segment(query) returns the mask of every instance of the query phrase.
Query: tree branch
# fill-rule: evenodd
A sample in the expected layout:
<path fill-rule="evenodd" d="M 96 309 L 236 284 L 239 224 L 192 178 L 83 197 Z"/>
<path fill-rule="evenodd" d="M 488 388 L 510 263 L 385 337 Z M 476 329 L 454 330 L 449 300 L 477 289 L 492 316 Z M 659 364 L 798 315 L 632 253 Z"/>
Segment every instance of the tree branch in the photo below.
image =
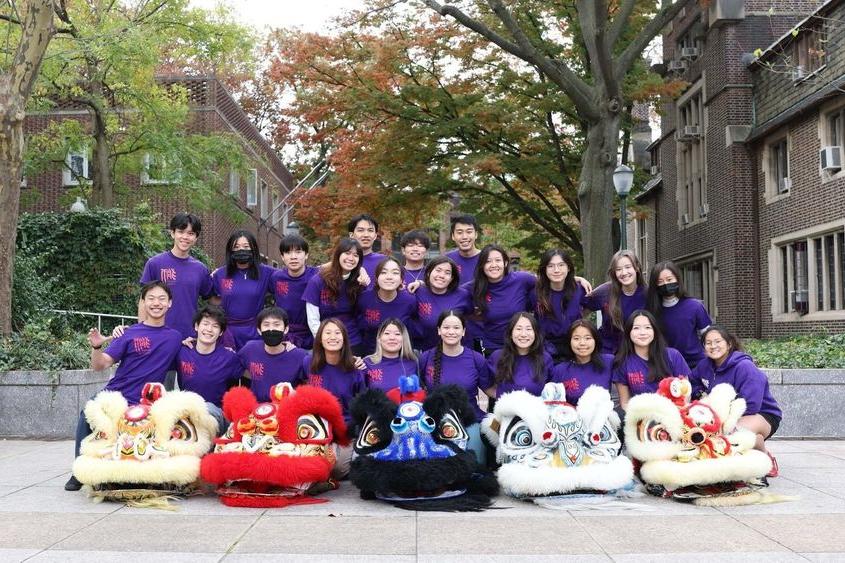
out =
<path fill-rule="evenodd" d="M 608 38 L 608 44 L 611 50 L 619 39 L 632 13 L 635 6 L 635 0 L 624 0 L 620 7 L 619 12 L 613 20 Z"/>
<path fill-rule="evenodd" d="M 610 52 L 605 36 L 605 30 L 607 23 L 607 7 L 606 0 L 578 0 L 578 16 L 582 31 L 582 37 L 589 56 L 592 73 L 608 97 L 616 97 L 618 88 L 618 81 L 614 75 Z"/>
<path fill-rule="evenodd" d="M 663 7 L 656 15 L 634 38 L 617 59 L 614 69 L 614 74 L 618 77 L 623 77 L 631 68 L 635 59 L 639 57 L 648 45 L 660 32 L 691 0 L 679 0 L 669 5 Z"/>

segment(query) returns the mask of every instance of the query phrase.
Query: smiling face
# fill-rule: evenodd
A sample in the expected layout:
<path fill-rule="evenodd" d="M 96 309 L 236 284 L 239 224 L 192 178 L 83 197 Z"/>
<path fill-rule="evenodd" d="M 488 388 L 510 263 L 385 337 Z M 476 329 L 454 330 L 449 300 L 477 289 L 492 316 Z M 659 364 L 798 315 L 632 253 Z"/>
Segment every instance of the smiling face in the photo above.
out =
<path fill-rule="evenodd" d="M 707 357 L 714 361 L 717 365 L 721 364 L 731 351 L 730 345 L 723 337 L 720 332 L 716 330 L 713 330 L 706 333 L 703 342 Z"/>
<path fill-rule="evenodd" d="M 321 338 L 321 342 L 325 351 L 328 352 L 339 352 L 342 350 L 344 343 L 343 333 L 341 328 L 331 321 L 324 326 Z"/>
<path fill-rule="evenodd" d="M 395 260 L 388 260 L 383 266 L 377 278 L 378 287 L 383 290 L 391 292 L 397 290 L 402 283 L 402 274 L 400 265 Z"/>
<path fill-rule="evenodd" d="M 505 261 L 503 255 L 497 250 L 493 250 L 489 252 L 486 262 L 484 262 L 483 271 L 489 282 L 497 282 L 502 280 L 505 274 Z"/>
<path fill-rule="evenodd" d="M 636 348 L 640 348 L 647 349 L 654 339 L 655 338 L 654 329 L 650 321 L 647 317 L 640 315 L 633 320 L 630 336 L 631 341 Z"/>
<path fill-rule="evenodd" d="M 451 236 L 459 251 L 466 253 L 470 252 L 475 248 L 475 244 L 478 236 L 476 229 L 473 225 L 469 224 L 456 223 Z"/>
<path fill-rule="evenodd" d="M 438 333 L 444 345 L 449 346 L 456 346 L 460 344 L 465 332 L 465 328 L 459 317 L 452 315 L 443 319 L 438 328 Z"/>
<path fill-rule="evenodd" d="M 545 270 L 549 281 L 554 284 L 562 284 L 565 280 L 569 272 L 569 267 L 560 255 L 556 255 L 551 258 Z"/>
<path fill-rule="evenodd" d="M 383 354 L 388 357 L 397 357 L 402 350 L 403 340 L 402 332 L 395 324 L 390 324 L 385 327 L 380 336 L 379 339 Z"/>
<path fill-rule="evenodd" d="M 193 231 L 192 227 L 189 223 L 185 228 L 177 229 L 170 232 L 170 234 L 174 242 L 174 246 L 181 254 L 187 254 L 197 241 L 197 234 Z"/>
<path fill-rule="evenodd" d="M 407 262 L 416 264 L 421 262 L 424 260 L 427 250 L 425 246 L 417 240 L 415 240 L 407 243 L 402 249 L 402 253 Z"/>
<path fill-rule="evenodd" d="M 356 225 L 353 231 L 349 233 L 350 237 L 357 240 L 361 245 L 365 253 L 370 251 L 377 237 L 377 232 L 375 226 L 370 221 L 364 220 L 360 220 Z"/>
<path fill-rule="evenodd" d="M 282 261 L 290 273 L 295 275 L 303 270 L 307 262 L 308 253 L 300 249 L 292 249 L 282 254 Z"/>
<path fill-rule="evenodd" d="M 522 355 L 526 354 L 534 343 L 536 339 L 536 334 L 531 322 L 529 319 L 523 316 L 517 320 L 512 330 L 511 337 L 518 353 Z"/>
<path fill-rule="evenodd" d="M 197 332 L 197 341 L 202 344 L 209 345 L 215 344 L 221 333 L 221 327 L 217 321 L 210 317 L 203 317 L 194 327 Z"/>
<path fill-rule="evenodd" d="M 615 277 L 624 288 L 630 288 L 636 286 L 637 276 L 637 272 L 631 259 L 628 257 L 622 256 L 616 263 L 614 270 Z"/>
<path fill-rule="evenodd" d="M 348 274 L 358 266 L 359 260 L 358 252 L 355 248 L 351 248 L 339 255 L 339 261 L 340 267 L 344 274 Z"/>
<path fill-rule="evenodd" d="M 144 305 L 148 318 L 155 320 L 163 319 L 171 305 L 171 300 L 164 289 L 158 287 L 154 287 L 147 292 L 143 299 Z"/>
<path fill-rule="evenodd" d="M 446 291 L 453 277 L 453 269 L 451 264 L 447 263 L 439 264 L 432 269 L 429 278 L 430 289 L 436 293 L 441 293 Z"/>
<path fill-rule="evenodd" d="M 578 363 L 585 363 L 589 361 L 596 348 L 596 342 L 590 330 L 585 327 L 579 326 L 573 332 L 570 341 L 570 345 Z"/>

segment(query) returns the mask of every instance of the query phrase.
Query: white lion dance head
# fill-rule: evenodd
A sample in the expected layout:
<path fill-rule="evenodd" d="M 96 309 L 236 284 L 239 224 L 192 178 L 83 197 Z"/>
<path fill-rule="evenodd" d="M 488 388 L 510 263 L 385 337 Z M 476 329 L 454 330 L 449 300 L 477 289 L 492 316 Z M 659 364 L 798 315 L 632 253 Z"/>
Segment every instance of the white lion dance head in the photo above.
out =
<path fill-rule="evenodd" d="M 641 462 L 640 477 L 653 493 L 706 505 L 746 504 L 771 501 L 758 494 L 749 483 L 756 483 L 771 470 L 771 462 L 766 453 L 753 449 L 757 435 L 736 425 L 746 408 L 745 400 L 737 397 L 736 391 L 728 383 L 714 386 L 709 395 L 697 401 L 690 401 L 688 381 L 669 377 L 661 382 L 658 392 L 638 395 L 629 400 L 625 423 L 625 441 L 628 454 Z"/>
<path fill-rule="evenodd" d="M 578 492 L 606 492 L 624 488 L 631 484 L 633 475 L 632 465 L 629 459 L 619 454 L 621 444 L 617 433 L 620 423 L 607 390 L 596 386 L 589 387 L 581 397 L 577 407 L 567 403 L 563 383 L 547 383 L 540 398 L 522 390 L 508 393 L 498 399 L 493 413 L 484 420 L 483 429 L 486 436 L 496 447 L 497 459 L 502 465 L 498 472 L 499 483 L 507 494 L 520 498 L 540 497 Z"/>

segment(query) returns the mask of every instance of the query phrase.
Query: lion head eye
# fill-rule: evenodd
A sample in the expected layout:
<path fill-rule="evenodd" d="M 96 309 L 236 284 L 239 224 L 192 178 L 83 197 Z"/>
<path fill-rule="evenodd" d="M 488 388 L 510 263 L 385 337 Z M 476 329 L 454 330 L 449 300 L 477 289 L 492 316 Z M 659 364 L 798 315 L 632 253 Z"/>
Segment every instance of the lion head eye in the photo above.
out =
<path fill-rule="evenodd" d="M 325 421 L 321 418 L 311 414 L 301 416 L 297 422 L 297 438 L 304 441 L 321 441 L 329 439 L 329 435 Z"/>

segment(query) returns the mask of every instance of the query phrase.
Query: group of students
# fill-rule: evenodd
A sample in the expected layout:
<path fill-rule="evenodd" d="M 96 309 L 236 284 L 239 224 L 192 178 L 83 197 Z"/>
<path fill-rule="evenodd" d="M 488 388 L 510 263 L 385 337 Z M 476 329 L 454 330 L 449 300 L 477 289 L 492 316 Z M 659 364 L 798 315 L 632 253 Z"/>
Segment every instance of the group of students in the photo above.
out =
<path fill-rule="evenodd" d="M 380 229 L 375 218 L 364 213 L 349 220 L 349 235 L 335 244 L 329 262 L 320 267 L 308 266 L 308 242 L 298 236 L 285 236 L 279 245 L 284 267 L 279 270 L 261 263 L 254 234 L 236 230 L 226 244 L 226 264 L 211 273 L 189 254 L 201 230 L 200 219 L 184 212 L 170 222 L 173 248 L 148 260 L 140 280 L 139 323 L 114 332 L 115 339 L 103 350 L 108 339 L 95 330 L 89 332 L 94 370 L 120 364 L 105 389 L 120 391 L 130 403 L 138 403 L 144 382 L 164 380 L 166 372 L 175 365 L 179 387 L 202 395 L 224 429 L 221 396 L 232 385 L 249 384 L 259 401 L 267 401 L 270 388 L 281 381 L 323 387 L 337 396 L 347 418 L 351 399 L 365 388 L 391 389 L 402 375 L 417 373 L 427 388 L 449 383 L 465 388 L 476 410 L 477 423 L 469 427 L 470 444 L 483 464 L 485 452 L 479 429 L 484 412 L 477 402 L 481 390 L 491 400 L 519 388 L 538 395 L 547 381 L 563 382 L 569 402 L 575 404 L 588 386 L 616 387 L 622 415 L 631 396 L 656 391 L 661 379 L 671 376 L 689 377 L 696 397 L 718 383 L 730 382 L 749 406 L 740 424 L 758 433 L 758 450 L 777 429 L 782 415 L 765 378 L 731 333 L 713 324 L 703 304 L 685 293 L 679 269 L 670 261 L 654 265 L 647 284 L 635 253 L 623 249 L 612 257 L 606 281 L 594 289 L 575 273 L 572 258 L 559 248 L 544 252 L 536 274 L 510 270 L 507 251 L 494 243 L 478 249 L 479 224 L 472 215 L 453 218 L 450 232 L 457 249 L 426 261 L 430 240 L 423 230 L 410 231 L 401 238 L 403 262 L 372 250 Z M 589 310 L 601 312 L 599 329 L 583 315 Z M 81 414 L 76 446 L 90 430 Z M 65 488 L 76 491 L 80 484 L 72 477 Z M 264 307 L 271 294 L 276 304 Z M 208 302 L 196 310 L 200 297 Z"/>

